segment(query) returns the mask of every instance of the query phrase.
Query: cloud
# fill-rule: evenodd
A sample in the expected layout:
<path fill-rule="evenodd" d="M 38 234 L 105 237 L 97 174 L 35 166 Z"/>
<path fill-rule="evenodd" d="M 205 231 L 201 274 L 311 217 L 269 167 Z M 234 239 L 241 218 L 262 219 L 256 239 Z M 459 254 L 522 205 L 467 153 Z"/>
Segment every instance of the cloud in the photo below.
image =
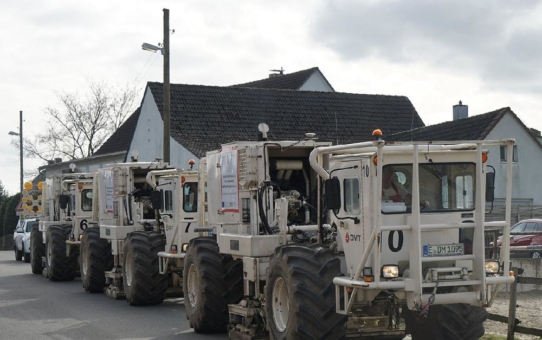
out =
<path fill-rule="evenodd" d="M 401 1 L 369 1 L 341 0 L 329 2 L 312 24 L 312 39 L 337 53 L 345 60 L 353 61 L 377 58 L 390 62 L 403 64 L 424 63 L 448 72 L 469 74 L 482 78 L 485 86 L 499 88 L 503 90 L 539 93 L 542 74 L 542 50 L 541 37 L 542 21 L 534 14 L 542 10 L 537 1 L 439 1 L 423 0 Z"/>

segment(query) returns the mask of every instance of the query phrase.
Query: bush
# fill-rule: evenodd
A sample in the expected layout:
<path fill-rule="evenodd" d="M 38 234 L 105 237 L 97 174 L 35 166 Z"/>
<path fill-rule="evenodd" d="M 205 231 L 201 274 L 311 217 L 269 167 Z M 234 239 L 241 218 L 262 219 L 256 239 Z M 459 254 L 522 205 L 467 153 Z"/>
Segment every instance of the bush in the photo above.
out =
<path fill-rule="evenodd" d="M 8 198 L 3 205 L 4 210 L 3 213 L 4 214 L 3 219 L 3 226 L 2 231 L 0 236 L 3 236 L 14 233 L 19 218 L 16 213 L 15 209 L 21 198 L 20 192 L 19 193 Z"/>

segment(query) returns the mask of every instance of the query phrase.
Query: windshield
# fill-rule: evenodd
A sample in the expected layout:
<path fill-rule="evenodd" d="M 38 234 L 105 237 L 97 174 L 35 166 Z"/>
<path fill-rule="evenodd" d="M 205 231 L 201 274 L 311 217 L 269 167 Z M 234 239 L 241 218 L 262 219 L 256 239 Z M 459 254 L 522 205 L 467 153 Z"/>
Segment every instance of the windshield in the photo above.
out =
<path fill-rule="evenodd" d="M 33 227 L 38 225 L 38 222 L 37 221 L 33 221 L 31 222 L 27 222 L 25 228 L 25 232 L 31 232 L 31 231 Z"/>
<path fill-rule="evenodd" d="M 475 163 L 426 163 L 419 165 L 420 204 L 421 212 L 474 210 L 475 168 Z M 382 175 L 382 213 L 403 213 L 411 211 L 412 203 L 412 164 L 390 165 L 383 166 Z"/>

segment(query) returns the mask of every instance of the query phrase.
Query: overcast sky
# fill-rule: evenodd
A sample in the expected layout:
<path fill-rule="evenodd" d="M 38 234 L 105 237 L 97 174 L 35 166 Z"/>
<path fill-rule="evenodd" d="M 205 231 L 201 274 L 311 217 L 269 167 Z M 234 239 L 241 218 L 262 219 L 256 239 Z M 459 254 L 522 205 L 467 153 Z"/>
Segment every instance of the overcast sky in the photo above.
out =
<path fill-rule="evenodd" d="M 452 120 L 452 106 L 461 100 L 468 105 L 470 116 L 509 106 L 527 126 L 542 130 L 542 6 L 540 2 L 523 0 L 463 1 L 287 0 L 222 0 L 126 1 L 99 0 L 89 1 L 18 0 L 0 2 L 0 39 L 3 51 L 0 55 L 0 96 L 2 121 L 0 135 L 0 180 L 10 193 L 17 193 L 19 185 L 19 151 L 10 144 L 9 131 L 18 131 L 19 110 L 24 110 L 24 136 L 37 133 L 45 126 L 44 107 L 58 105 L 54 91 L 85 92 L 88 77 L 114 85 L 133 83 L 142 89 L 147 81 L 162 81 L 162 56 L 141 50 L 142 42 L 157 44 L 163 40 L 163 8 L 170 8 L 170 27 L 176 31 L 171 37 L 171 83 L 228 85 L 266 78 L 271 69 L 283 67 L 287 73 L 318 66 L 336 91 L 371 94 L 404 95 L 410 99 L 426 125 Z M 41 163 L 25 159 L 25 167 L 37 167 Z"/>

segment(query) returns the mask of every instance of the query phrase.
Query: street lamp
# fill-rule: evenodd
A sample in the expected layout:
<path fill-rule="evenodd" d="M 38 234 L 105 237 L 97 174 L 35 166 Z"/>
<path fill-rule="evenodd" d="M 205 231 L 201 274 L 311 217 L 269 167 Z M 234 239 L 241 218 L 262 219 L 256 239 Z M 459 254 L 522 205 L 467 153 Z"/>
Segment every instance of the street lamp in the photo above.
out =
<path fill-rule="evenodd" d="M 146 43 L 143 43 L 142 45 L 142 49 L 144 50 L 153 52 L 160 51 L 163 56 L 164 54 L 164 49 L 165 48 L 161 47 Z"/>
<path fill-rule="evenodd" d="M 163 64 L 164 71 L 163 94 L 163 120 L 164 126 L 163 131 L 163 156 L 164 162 L 170 163 L 170 65 L 169 34 L 169 9 L 163 8 L 164 16 L 163 20 L 164 24 L 164 38 L 163 47 L 159 47 L 151 44 L 145 43 L 142 44 L 142 49 L 144 50 L 153 52 L 160 51 L 164 58 L 164 66 Z"/>
<path fill-rule="evenodd" d="M 22 115 L 23 117 L 23 111 L 20 111 L 20 112 L 19 133 L 11 131 L 10 130 L 8 134 L 14 136 L 19 136 L 20 142 L 19 140 L 20 156 L 20 191 L 22 195 L 23 189 L 23 120 Z"/>

